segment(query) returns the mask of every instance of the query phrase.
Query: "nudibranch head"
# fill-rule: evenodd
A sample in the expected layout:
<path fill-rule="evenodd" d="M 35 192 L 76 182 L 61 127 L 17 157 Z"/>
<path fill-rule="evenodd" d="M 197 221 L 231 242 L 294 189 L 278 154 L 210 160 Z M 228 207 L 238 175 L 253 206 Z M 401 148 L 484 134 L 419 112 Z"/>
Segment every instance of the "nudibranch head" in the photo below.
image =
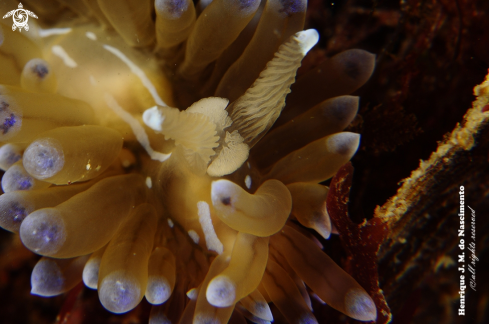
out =
<path fill-rule="evenodd" d="M 374 55 L 357 49 L 341 53 L 296 80 L 296 72 L 308 51 L 317 43 L 319 36 L 315 30 L 303 30 L 306 0 L 227 0 L 201 1 L 196 7 L 191 0 L 121 1 L 103 0 L 63 2 L 67 6 L 35 4 L 41 22 L 33 22 L 29 33 L 14 33 L 0 20 L 0 63 L 7 68 L 0 72 L 0 141 L 6 144 L 0 148 L 0 168 L 6 170 L 1 182 L 5 193 L 0 198 L 0 226 L 18 234 L 26 247 L 43 256 L 34 268 L 31 279 L 33 295 L 52 296 L 67 292 L 82 280 L 90 289 L 97 289 L 102 306 L 114 313 L 124 313 L 136 307 L 144 297 L 153 306 L 149 320 L 167 323 L 227 323 L 231 317 L 258 323 L 270 323 L 273 319 L 270 302 L 292 323 L 318 323 L 312 312 L 310 290 L 331 307 L 363 322 L 376 319 L 376 307 L 368 293 L 322 251 L 308 227 L 328 239 L 333 228 L 325 206 L 328 188 L 320 183 L 328 179 L 357 152 L 361 136 L 344 131 L 358 111 L 358 98 L 348 95 L 367 81 L 374 68 Z"/>

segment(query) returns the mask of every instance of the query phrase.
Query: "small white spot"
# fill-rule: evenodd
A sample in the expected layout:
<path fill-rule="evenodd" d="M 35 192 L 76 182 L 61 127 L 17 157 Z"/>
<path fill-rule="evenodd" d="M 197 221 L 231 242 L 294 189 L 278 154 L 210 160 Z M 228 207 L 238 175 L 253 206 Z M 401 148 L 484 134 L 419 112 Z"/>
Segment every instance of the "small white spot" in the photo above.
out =
<path fill-rule="evenodd" d="M 250 170 L 251 168 L 251 166 L 249 162 L 247 162 L 247 165 Z"/>
<path fill-rule="evenodd" d="M 244 180 L 246 186 L 249 190 L 251 187 L 252 181 L 250 175 L 247 175 Z"/>
<path fill-rule="evenodd" d="M 57 45 L 54 45 L 51 50 L 53 54 L 57 56 L 62 59 L 64 64 L 69 67 L 73 68 L 77 67 L 77 63 L 71 58 L 61 46 Z"/>
<path fill-rule="evenodd" d="M 174 226 L 174 225 L 173 221 L 169 218 L 168 217 L 167 221 L 170 228 L 173 228 Z"/>
<path fill-rule="evenodd" d="M 87 38 L 88 38 L 95 41 L 96 39 L 97 41 L 97 39 L 96 35 L 92 32 L 88 32 L 90 31 L 86 32 L 86 34 L 85 34 Z"/>
<path fill-rule="evenodd" d="M 91 75 L 89 76 L 89 80 L 91 84 L 91 85 L 96 86 L 97 84 L 96 79 Z"/>
<path fill-rule="evenodd" d="M 126 168 L 130 166 L 131 165 L 131 161 L 130 161 L 126 159 L 127 160 L 124 160 L 121 162 L 123 167 Z"/>
<path fill-rule="evenodd" d="M 125 291 L 126 290 L 123 283 L 120 281 L 116 281 L 116 284 L 121 291 Z"/>
<path fill-rule="evenodd" d="M 192 240 L 193 240 L 195 244 L 198 244 L 200 239 L 200 238 L 196 231 L 192 230 L 190 230 L 189 229 L 188 234 Z"/>
<path fill-rule="evenodd" d="M 86 166 L 86 170 L 89 171 L 91 169 L 91 165 L 89 162 Z"/>
<path fill-rule="evenodd" d="M 44 29 L 40 29 L 39 27 L 39 36 L 42 38 L 54 35 L 60 35 L 69 33 L 73 29 L 69 28 L 60 28 Z"/>
<path fill-rule="evenodd" d="M 151 189 L 152 187 L 152 179 L 149 177 L 147 177 L 146 180 L 146 186 Z"/>

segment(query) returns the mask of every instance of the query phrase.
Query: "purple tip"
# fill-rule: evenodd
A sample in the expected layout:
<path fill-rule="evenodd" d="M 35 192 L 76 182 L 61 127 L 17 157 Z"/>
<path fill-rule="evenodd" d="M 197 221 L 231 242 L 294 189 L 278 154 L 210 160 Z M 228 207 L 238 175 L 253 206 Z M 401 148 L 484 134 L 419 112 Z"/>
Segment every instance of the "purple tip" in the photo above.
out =
<path fill-rule="evenodd" d="M 65 285 L 65 278 L 61 272 L 59 267 L 55 261 L 51 259 L 47 258 L 42 258 L 35 266 L 32 272 L 31 279 L 31 283 L 32 289 L 31 293 L 43 296 L 53 296 L 62 293 L 63 289 Z"/>
<path fill-rule="evenodd" d="M 126 312 L 134 308 L 139 303 L 140 289 L 137 282 L 132 278 L 127 276 L 120 271 L 116 271 L 103 278 L 99 288 L 99 298 L 104 307 L 110 311 L 118 314 Z"/>
<path fill-rule="evenodd" d="M 180 18 L 184 12 L 186 12 L 188 8 L 188 2 L 185 0 L 156 0 L 155 2 L 155 6 L 156 10 L 160 12 L 164 12 L 167 16 L 168 15 L 174 19 Z"/>
<path fill-rule="evenodd" d="M 22 158 L 22 155 L 14 152 L 11 152 L 6 156 L 5 160 L 7 164 L 11 165 L 18 161 Z"/>
<path fill-rule="evenodd" d="M 240 0 L 239 6 L 240 10 L 245 10 L 249 8 L 253 8 L 256 7 L 256 0 Z"/>
<path fill-rule="evenodd" d="M 48 68 L 45 65 L 41 64 L 37 64 L 32 67 L 32 73 L 36 74 L 39 79 L 43 79 L 49 72 Z"/>
<path fill-rule="evenodd" d="M 28 175 L 24 174 L 20 172 L 15 172 L 11 174 L 11 184 L 13 188 L 12 189 L 8 191 L 21 190 L 28 190 L 32 187 L 33 183 L 33 178 Z"/>
<path fill-rule="evenodd" d="M 27 216 L 22 223 L 20 229 L 20 237 L 25 246 L 36 253 L 49 256 L 57 253 L 64 243 L 66 239 L 66 235 L 64 222 L 58 212 L 53 208 L 45 208 L 34 212 Z"/>
<path fill-rule="evenodd" d="M 42 243 L 48 244 L 53 241 L 57 241 L 58 240 L 60 235 L 59 236 L 60 229 L 58 225 L 45 222 L 42 222 L 38 224 L 35 232 L 33 232 L 33 236 L 39 241 L 44 242 Z"/>
<path fill-rule="evenodd" d="M 6 134 L 10 129 L 10 128 L 14 126 L 16 122 L 16 118 L 14 114 L 12 112 L 9 117 L 5 118 L 5 119 L 2 125 L 0 125 L 0 129 L 1 129 L 3 134 Z M 8 103 L 7 106 L 8 108 Z"/>
<path fill-rule="evenodd" d="M 223 197 L 225 198 L 221 198 L 221 201 L 223 205 L 229 206 L 231 203 L 231 197 Z"/>
<path fill-rule="evenodd" d="M 370 296 L 364 291 L 360 289 L 351 289 L 347 294 L 345 298 L 345 304 L 348 316 L 361 321 L 372 321 L 376 320 L 377 316 L 377 310 L 374 302 Z"/>
<path fill-rule="evenodd" d="M 53 156 L 52 152 L 46 149 L 42 149 L 37 152 L 37 154 L 36 159 L 38 167 L 44 169 L 51 169 L 54 167 L 56 158 L 54 157 Z"/>
<path fill-rule="evenodd" d="M 20 228 L 20 225 L 27 215 L 26 208 L 25 208 L 17 202 L 12 202 L 9 206 L 7 210 L 8 215 L 12 218 L 12 223 L 17 224 Z"/>
<path fill-rule="evenodd" d="M 284 13 L 286 13 L 288 17 L 289 16 L 296 13 L 303 12 L 306 10 L 305 1 L 301 0 L 280 0 L 282 7 L 279 12 Z"/>

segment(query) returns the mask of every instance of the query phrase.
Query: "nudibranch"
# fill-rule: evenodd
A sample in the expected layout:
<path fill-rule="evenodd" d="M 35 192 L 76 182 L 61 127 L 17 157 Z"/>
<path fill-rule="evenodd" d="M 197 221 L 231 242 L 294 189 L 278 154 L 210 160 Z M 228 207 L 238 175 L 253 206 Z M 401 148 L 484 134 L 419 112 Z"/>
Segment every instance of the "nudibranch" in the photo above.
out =
<path fill-rule="evenodd" d="M 4 171 L 0 201 L 0 227 L 18 234 L 26 247 L 42 257 L 31 272 L 32 294 L 49 297 L 67 292 L 81 281 L 97 291 L 103 307 L 116 314 L 134 309 L 144 298 L 153 305 L 149 323 L 242 323 L 245 318 L 254 323 L 269 323 L 275 320 L 268 304 L 272 303 L 289 323 L 316 323 L 310 295 L 353 318 L 363 321 L 375 320 L 377 313 L 373 300 L 361 286 L 325 254 L 310 228 L 327 240 L 333 230 L 326 208 L 327 186 L 321 185 L 354 155 L 359 145 L 360 135 L 344 131 L 358 111 L 358 97 L 348 95 L 366 82 L 374 69 L 374 55 L 361 50 L 351 50 L 338 54 L 296 80 L 296 73 L 305 55 L 319 40 L 316 30 L 303 30 L 307 0 L 225 0 L 201 1 L 195 6 L 191 0 L 122 1 L 108 0 L 54 0 L 39 2 L 26 0 L 24 5 L 39 16 L 39 22 L 30 22 L 29 32 L 13 32 L 6 21 L 0 21 L 0 143 L 0 166 Z M 14 0 L 0 2 L 1 12 L 18 6 Z"/>

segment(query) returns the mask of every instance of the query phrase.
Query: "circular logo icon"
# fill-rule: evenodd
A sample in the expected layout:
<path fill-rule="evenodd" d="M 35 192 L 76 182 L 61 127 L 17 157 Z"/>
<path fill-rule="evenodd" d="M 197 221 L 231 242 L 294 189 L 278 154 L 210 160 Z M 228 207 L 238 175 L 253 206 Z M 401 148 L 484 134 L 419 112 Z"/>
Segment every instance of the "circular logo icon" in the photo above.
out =
<path fill-rule="evenodd" d="M 19 31 L 21 31 L 23 27 L 27 32 L 29 30 L 28 21 L 28 17 L 30 16 L 37 19 L 39 17 L 32 12 L 28 10 L 23 9 L 23 5 L 19 2 L 18 8 L 9 12 L 5 15 L 4 14 L 3 19 L 13 16 L 13 21 L 12 30 L 15 31 L 18 27 Z"/>

